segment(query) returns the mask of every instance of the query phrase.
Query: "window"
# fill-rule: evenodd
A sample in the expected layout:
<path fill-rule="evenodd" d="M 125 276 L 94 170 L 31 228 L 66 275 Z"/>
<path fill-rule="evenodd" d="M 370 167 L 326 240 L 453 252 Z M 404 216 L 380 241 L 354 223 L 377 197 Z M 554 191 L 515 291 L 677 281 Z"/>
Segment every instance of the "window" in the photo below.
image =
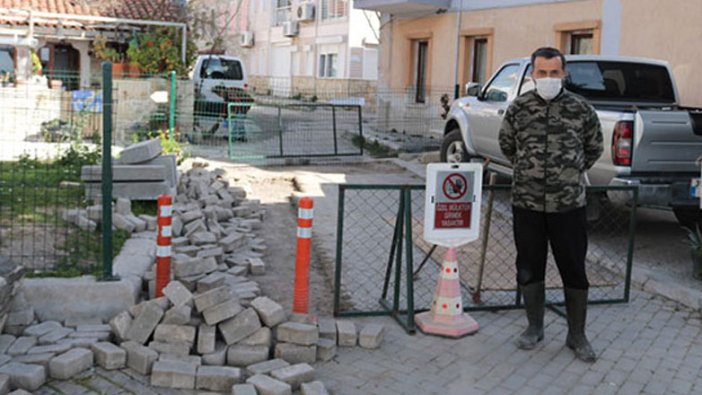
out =
<path fill-rule="evenodd" d="M 487 78 L 488 47 L 488 39 L 484 37 L 473 39 L 472 54 L 472 66 L 471 81 L 480 83 L 481 84 L 485 83 Z"/>
<path fill-rule="evenodd" d="M 415 99 L 416 103 L 426 103 L 426 91 L 427 69 L 428 47 L 428 41 L 417 41 L 415 51 L 416 55 L 415 72 Z"/>
<path fill-rule="evenodd" d="M 230 60 L 217 57 L 209 57 L 204 60 L 200 75 L 201 78 L 226 80 L 243 80 L 243 75 L 242 69 L 240 61 L 235 60 Z"/>
<path fill-rule="evenodd" d="M 600 50 L 601 22 L 598 20 L 594 21 L 589 21 L 559 24 L 555 25 L 557 45 L 560 50 L 565 54 L 598 54 Z"/>
<path fill-rule="evenodd" d="M 460 73 L 459 77 L 461 86 L 465 87 L 470 83 L 475 83 L 484 86 L 493 70 L 492 65 L 493 49 L 492 51 L 494 31 L 494 28 L 472 28 L 461 31 L 463 42 L 461 50 L 461 58 L 459 61 Z"/>
<path fill-rule="evenodd" d="M 491 82 L 484 95 L 485 99 L 489 101 L 502 102 L 507 100 L 510 92 L 515 85 L 519 77 L 518 75 L 519 65 L 515 64 L 511 64 L 502 68 Z"/>
<path fill-rule="evenodd" d="M 15 71 L 15 63 L 14 48 L 9 46 L 0 46 L 0 82 L 5 82 L 10 80 L 10 77 L 14 75 Z"/>
<path fill-rule="evenodd" d="M 580 31 L 578 32 L 573 32 L 569 33 L 568 48 L 566 48 L 566 53 L 571 54 L 593 54 L 593 35 L 592 31 Z"/>
<path fill-rule="evenodd" d="M 275 26 L 281 26 L 285 22 L 291 20 L 291 16 L 292 0 L 275 0 L 276 7 L 275 16 Z"/>
<path fill-rule="evenodd" d="M 337 77 L 337 62 L 338 54 L 320 54 L 319 73 L 319 77 L 324 78 L 332 78 Z"/>
<path fill-rule="evenodd" d="M 321 10 L 320 15 L 322 20 L 335 19 L 342 18 L 347 15 L 348 4 L 348 0 L 321 0 Z"/>

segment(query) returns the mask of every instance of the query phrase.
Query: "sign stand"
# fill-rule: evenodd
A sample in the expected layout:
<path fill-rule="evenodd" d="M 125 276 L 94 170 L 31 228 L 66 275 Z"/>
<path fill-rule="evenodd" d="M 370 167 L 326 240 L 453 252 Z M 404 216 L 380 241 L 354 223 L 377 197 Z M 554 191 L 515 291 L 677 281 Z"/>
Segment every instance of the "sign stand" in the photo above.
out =
<path fill-rule="evenodd" d="M 456 255 L 456 247 L 475 241 L 479 236 L 483 165 L 474 163 L 465 164 L 428 164 L 427 173 L 424 230 L 424 239 L 428 242 L 449 248 L 445 254 L 430 311 L 414 315 L 417 326 L 425 333 L 451 337 L 459 337 L 477 332 L 480 326 L 471 316 L 463 312 L 459 270 Z"/>

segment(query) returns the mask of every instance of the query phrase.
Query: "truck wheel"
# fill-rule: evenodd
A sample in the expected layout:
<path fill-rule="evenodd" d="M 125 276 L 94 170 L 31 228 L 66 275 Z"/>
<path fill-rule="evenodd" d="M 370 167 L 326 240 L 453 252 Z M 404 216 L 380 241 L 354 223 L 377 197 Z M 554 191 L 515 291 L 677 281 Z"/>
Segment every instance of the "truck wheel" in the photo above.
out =
<path fill-rule="evenodd" d="M 450 163 L 457 163 L 468 162 L 469 156 L 464 143 L 459 129 L 454 129 L 446 135 L 442 143 L 440 153 L 440 158 L 441 162 Z"/>
<path fill-rule="evenodd" d="M 702 227 L 702 209 L 694 207 L 674 207 L 673 210 L 675 216 L 677 220 L 681 226 L 693 229 L 697 226 Z"/>

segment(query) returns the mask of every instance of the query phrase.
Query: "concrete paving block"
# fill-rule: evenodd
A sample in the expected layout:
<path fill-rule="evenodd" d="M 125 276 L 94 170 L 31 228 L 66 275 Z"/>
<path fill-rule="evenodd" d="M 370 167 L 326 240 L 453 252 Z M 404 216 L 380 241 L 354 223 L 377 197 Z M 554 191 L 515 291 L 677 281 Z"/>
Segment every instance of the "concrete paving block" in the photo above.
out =
<path fill-rule="evenodd" d="M 75 327 L 75 331 L 78 332 L 109 332 L 111 331 L 111 327 L 107 324 L 83 324 Z"/>
<path fill-rule="evenodd" d="M 285 322 L 285 323 L 278 325 L 276 329 L 276 337 L 278 341 L 283 342 L 307 346 L 316 344 L 318 339 L 318 329 L 315 325 L 311 325 L 294 322 Z"/>
<path fill-rule="evenodd" d="M 152 341 L 147 346 L 158 353 L 164 353 L 184 357 L 190 354 L 191 345 L 187 343 L 171 343 Z"/>
<path fill-rule="evenodd" d="M 12 358 L 12 361 L 25 364 L 31 364 L 45 366 L 43 367 L 48 368 L 49 363 L 56 355 L 56 353 L 47 352 L 49 353 L 39 353 L 22 355 Z"/>
<path fill-rule="evenodd" d="M 272 344 L 272 332 L 270 328 L 266 327 L 263 327 L 258 330 L 248 337 L 240 341 L 238 344 L 246 345 L 250 345 L 265 346 L 270 347 Z"/>
<path fill-rule="evenodd" d="M 258 297 L 251 302 L 251 307 L 253 307 L 259 315 L 262 322 L 269 327 L 273 327 L 285 321 L 286 315 L 282 306 L 274 301 L 266 297 Z"/>
<path fill-rule="evenodd" d="M 231 366 L 244 367 L 268 360 L 270 352 L 269 347 L 263 346 L 249 346 L 236 344 L 229 346 L 227 357 L 227 364 Z"/>
<path fill-rule="evenodd" d="M 240 313 L 243 309 L 238 301 L 231 299 L 222 303 L 208 308 L 203 311 L 203 315 L 205 322 L 209 325 L 215 325 L 233 317 Z"/>
<path fill-rule="evenodd" d="M 77 331 L 69 334 L 68 338 L 77 339 L 95 339 L 99 341 L 106 341 L 110 340 L 111 334 L 109 331 L 105 332 L 77 332 Z"/>
<path fill-rule="evenodd" d="M 384 326 L 377 324 L 367 324 L 361 329 L 358 340 L 359 345 L 363 348 L 370 349 L 375 349 L 379 348 L 383 340 L 384 334 Z"/>
<path fill-rule="evenodd" d="M 102 318 L 96 317 L 70 317 L 65 319 L 64 324 L 65 327 L 73 328 L 77 328 L 78 326 L 87 325 L 98 325 L 103 324 Z"/>
<path fill-rule="evenodd" d="M 154 182 L 149 181 L 145 182 L 113 182 L 112 197 L 121 197 L 128 198 L 132 200 L 156 200 L 160 194 L 173 194 L 175 189 L 164 182 Z M 93 182 L 95 183 L 85 183 L 85 193 L 86 199 L 93 200 L 100 199 L 102 194 L 101 183 Z"/>
<path fill-rule="evenodd" d="M 163 324 L 181 325 L 185 325 L 189 323 L 191 318 L 192 312 L 192 307 L 188 305 L 181 305 L 167 310 L 162 321 Z"/>
<path fill-rule="evenodd" d="M 113 213 L 112 219 L 113 225 L 116 229 L 125 231 L 131 233 L 136 229 L 136 225 L 132 222 L 127 219 L 124 215 L 117 213 Z"/>
<path fill-rule="evenodd" d="M 336 354 L 336 347 L 337 343 L 333 340 L 324 338 L 325 339 L 319 339 L 316 345 L 317 347 L 316 354 L 317 352 L 317 361 L 321 361 L 325 362 L 333 359 Z"/>
<path fill-rule="evenodd" d="M 316 345 L 310 346 L 305 346 L 288 343 L 277 343 L 275 347 L 275 358 L 280 358 L 285 360 L 290 363 L 314 363 L 316 360 Z"/>
<path fill-rule="evenodd" d="M 180 278 L 207 274 L 217 270 L 217 261 L 213 258 L 200 259 L 198 258 L 192 258 L 185 261 L 180 261 L 174 262 L 174 267 L 173 267 L 175 276 Z"/>
<path fill-rule="evenodd" d="M 202 293 L 219 287 L 225 284 L 225 275 L 220 272 L 213 272 L 197 282 L 197 292 Z"/>
<path fill-rule="evenodd" d="M 197 294 L 194 297 L 194 303 L 197 311 L 202 312 L 207 309 L 225 302 L 231 298 L 230 288 L 227 284 L 226 286 L 222 286 L 203 293 Z"/>
<path fill-rule="evenodd" d="M 215 351 L 212 353 L 202 355 L 202 361 L 204 365 L 215 366 L 223 366 L 226 364 L 226 360 L 228 348 L 225 343 L 217 342 L 215 346 Z"/>
<path fill-rule="evenodd" d="M 189 245 L 189 239 L 185 237 L 174 237 L 176 238 L 172 238 L 171 243 L 172 247 L 176 247 L 187 246 Z"/>
<path fill-rule="evenodd" d="M 94 354 L 96 364 L 104 369 L 109 370 L 120 369 L 126 366 L 127 354 L 125 350 L 109 342 L 101 342 L 92 345 L 91 348 Z"/>
<path fill-rule="evenodd" d="M 242 377 L 240 368 L 213 366 L 200 366 L 197 371 L 196 380 L 196 389 L 201 389 L 206 390 L 223 392 L 230 391 L 233 385 L 238 384 Z"/>
<path fill-rule="evenodd" d="M 5 395 L 9 393 L 10 389 L 10 376 L 6 374 L 0 374 L 0 395 Z"/>
<path fill-rule="evenodd" d="M 332 340 L 335 344 L 337 341 L 337 329 L 335 320 L 330 318 L 318 318 L 319 337 Z"/>
<path fill-rule="evenodd" d="M 313 381 L 306 383 L 302 383 L 300 387 L 300 395 L 327 395 L 329 394 L 324 384 L 320 381 Z"/>
<path fill-rule="evenodd" d="M 57 343 L 59 344 L 54 344 L 37 346 L 33 347 L 26 352 L 27 355 L 34 354 L 49 353 L 58 354 L 66 352 L 72 348 L 69 344 L 61 343 Z"/>
<path fill-rule="evenodd" d="M 92 351 L 84 348 L 75 348 L 53 358 L 49 363 L 49 373 L 50 377 L 55 379 L 66 380 L 73 377 L 79 373 L 93 366 L 93 360 L 94 356 Z"/>
<path fill-rule="evenodd" d="M 162 150 L 160 139 L 159 138 L 144 141 L 128 146 L 120 152 L 118 163 L 122 164 L 136 164 L 145 162 L 153 159 L 157 157 L 161 154 Z"/>
<path fill-rule="evenodd" d="M 195 355 L 181 356 L 170 354 L 160 354 L 158 360 L 161 361 L 174 361 L 185 362 L 190 364 L 194 364 L 198 366 L 202 365 L 202 357 Z"/>
<path fill-rule="evenodd" d="M 27 326 L 31 325 L 34 321 L 35 317 L 33 308 L 29 307 L 18 311 L 13 311 L 9 313 L 5 324 L 8 326 Z"/>
<path fill-rule="evenodd" d="M 172 154 L 167 155 L 160 155 L 153 159 L 148 161 L 143 162 L 142 165 L 156 166 L 162 168 L 165 173 L 162 179 L 166 181 L 171 187 L 176 187 L 178 182 L 178 177 L 177 162 L 176 155 Z"/>
<path fill-rule="evenodd" d="M 37 344 L 37 338 L 33 336 L 24 336 L 16 338 L 16 339 L 7 350 L 7 354 L 13 356 L 26 354 L 29 350 Z"/>
<path fill-rule="evenodd" d="M 177 237 L 182 235 L 184 225 L 183 222 L 179 216 L 174 216 L 172 219 L 172 234 Z"/>
<path fill-rule="evenodd" d="M 175 307 L 182 306 L 188 304 L 192 301 L 193 297 L 192 293 L 182 284 L 178 281 L 170 281 L 167 286 L 163 289 L 163 293 L 171 302 Z"/>
<path fill-rule="evenodd" d="M 247 376 L 252 376 L 258 374 L 268 374 L 273 371 L 282 368 L 290 366 L 290 364 L 284 360 L 276 358 L 277 359 L 273 359 L 257 363 L 246 367 L 246 372 Z"/>
<path fill-rule="evenodd" d="M 293 390 L 297 390 L 303 382 L 313 381 L 315 376 L 315 371 L 313 367 L 306 363 L 300 363 L 290 366 L 284 367 L 271 371 L 270 375 L 274 378 L 287 383 L 291 386 Z"/>
<path fill-rule="evenodd" d="M 256 388 L 253 384 L 237 384 L 231 387 L 231 395 L 258 395 Z"/>
<path fill-rule="evenodd" d="M 14 358 L 8 355 L 4 354 L 0 354 L 0 366 L 1 366 L 9 362 L 18 357 L 16 357 Z"/>
<path fill-rule="evenodd" d="M 224 253 L 223 249 L 220 247 L 208 247 L 203 249 L 197 253 L 196 257 L 202 259 L 213 257 L 218 263 L 222 261 L 222 257 Z"/>
<path fill-rule="evenodd" d="M 62 339 L 67 337 L 75 331 L 70 328 L 60 327 L 38 338 L 38 344 L 48 344 L 55 343 Z"/>
<path fill-rule="evenodd" d="M 237 232 L 233 232 L 218 241 L 219 246 L 223 248 L 224 252 L 229 253 L 237 250 L 244 247 L 246 244 L 246 239 L 243 234 Z"/>
<path fill-rule="evenodd" d="M 248 266 L 235 266 L 230 268 L 227 272 L 228 273 L 237 276 L 243 276 L 247 275 L 249 270 Z"/>
<path fill-rule="evenodd" d="M 235 317 L 223 322 L 218 325 L 220 332 L 225 340 L 226 344 L 229 345 L 236 343 L 246 338 L 254 333 L 262 327 L 257 313 L 251 308 L 247 308 Z"/>
<path fill-rule="evenodd" d="M 124 198 L 117 198 L 115 202 L 114 210 L 115 212 L 124 216 L 131 215 L 132 211 L 131 210 L 131 200 Z M 97 171 L 101 171 L 101 166 L 95 166 Z M 114 166 L 113 169 L 113 181 L 118 179 L 114 177 Z M 97 177 L 96 181 L 100 181 L 102 179 Z M 131 181 L 130 179 L 126 181 Z"/>
<path fill-rule="evenodd" d="M 147 222 L 131 214 L 128 215 L 125 215 L 125 219 L 131 222 L 135 225 L 135 227 L 134 231 L 137 232 L 142 232 L 146 230 L 147 228 Z"/>
<path fill-rule="evenodd" d="M 250 271 L 252 275 L 264 275 L 266 271 L 265 267 L 265 263 L 259 258 L 251 258 L 249 259 L 250 265 Z"/>
<path fill-rule="evenodd" d="M 17 362 L 10 362 L 0 367 L 0 374 L 4 374 L 10 376 L 10 387 L 22 389 L 29 391 L 34 391 L 40 388 L 47 380 L 47 372 L 45 367 L 41 365 L 31 364 L 25 364 Z"/>
<path fill-rule="evenodd" d="M 265 375 L 255 375 L 246 380 L 246 383 L 254 385 L 259 395 L 292 395 L 292 389 L 290 385 L 281 381 L 275 379 Z"/>
<path fill-rule="evenodd" d="M 357 342 L 357 332 L 355 324 L 353 322 L 341 320 L 337 320 L 337 327 L 338 345 L 344 347 L 351 347 L 356 346 Z"/>
<path fill-rule="evenodd" d="M 89 219 L 97 223 L 101 222 L 102 220 L 102 206 L 98 204 L 99 205 L 94 205 L 86 207 L 87 215 L 88 219 Z"/>
<path fill-rule="evenodd" d="M 163 310 L 160 307 L 153 303 L 146 303 L 144 306 L 140 314 L 133 320 L 126 337 L 128 340 L 132 340 L 141 344 L 145 344 L 160 321 L 164 314 Z"/>
<path fill-rule="evenodd" d="M 198 231 L 189 236 L 191 244 L 198 246 L 203 245 L 215 243 L 217 242 L 217 238 L 212 232 Z"/>
<path fill-rule="evenodd" d="M 190 291 L 193 293 L 197 292 L 196 291 L 196 282 L 205 277 L 205 273 L 200 275 L 191 276 L 185 277 L 179 277 L 180 282 Z"/>
<path fill-rule="evenodd" d="M 156 231 L 157 229 L 157 218 L 158 217 L 149 215 L 143 214 L 139 214 L 138 218 L 146 222 L 146 230 L 151 231 Z"/>
<path fill-rule="evenodd" d="M 158 359 L 159 354 L 155 351 L 134 341 L 128 341 L 120 344 L 120 347 L 126 351 L 127 355 L 127 366 L 132 369 L 143 375 L 149 375 L 151 372 L 153 363 Z"/>
<path fill-rule="evenodd" d="M 159 324 L 156 328 L 154 335 L 154 340 L 159 342 L 174 343 L 181 343 L 194 344 L 197 329 L 191 326 L 183 325 Z"/>
<path fill-rule="evenodd" d="M 197 352 L 200 354 L 209 354 L 215 352 L 216 334 L 216 327 L 204 324 L 200 324 L 198 329 L 197 348 Z"/>
<path fill-rule="evenodd" d="M 24 390 L 22 389 L 18 389 L 14 391 L 13 391 L 7 395 L 32 395 L 32 393 Z"/>
<path fill-rule="evenodd" d="M 24 331 L 24 336 L 32 336 L 39 337 L 44 335 L 63 326 L 57 321 L 46 321 L 41 323 L 29 326 Z"/>
<path fill-rule="evenodd" d="M 16 337 L 8 334 L 1 334 L 0 337 L 0 354 L 4 354 L 16 340 Z"/>
<path fill-rule="evenodd" d="M 195 209 L 197 210 L 186 211 L 188 212 L 183 213 L 180 217 L 184 225 L 185 224 L 186 225 L 198 219 L 203 219 L 204 217 L 204 213 L 199 209 Z"/>
<path fill-rule="evenodd" d="M 153 366 L 150 382 L 152 386 L 187 389 L 194 389 L 196 380 L 197 365 L 184 362 L 172 361 L 156 361 Z"/>
<path fill-rule="evenodd" d="M 197 232 L 207 232 L 208 229 L 204 220 L 202 219 L 197 219 L 197 220 L 186 223 L 184 226 L 185 237 L 189 238 L 189 241 L 191 236 Z"/>

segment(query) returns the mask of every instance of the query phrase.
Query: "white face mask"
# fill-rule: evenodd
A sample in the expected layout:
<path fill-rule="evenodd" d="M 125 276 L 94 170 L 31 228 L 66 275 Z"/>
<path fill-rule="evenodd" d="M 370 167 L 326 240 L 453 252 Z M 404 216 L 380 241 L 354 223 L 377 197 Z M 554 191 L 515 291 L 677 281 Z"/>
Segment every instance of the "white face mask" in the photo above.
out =
<path fill-rule="evenodd" d="M 549 101 L 555 98 L 560 92 L 562 88 L 562 78 L 541 78 L 536 80 L 536 90 L 539 95 L 545 100 Z"/>

